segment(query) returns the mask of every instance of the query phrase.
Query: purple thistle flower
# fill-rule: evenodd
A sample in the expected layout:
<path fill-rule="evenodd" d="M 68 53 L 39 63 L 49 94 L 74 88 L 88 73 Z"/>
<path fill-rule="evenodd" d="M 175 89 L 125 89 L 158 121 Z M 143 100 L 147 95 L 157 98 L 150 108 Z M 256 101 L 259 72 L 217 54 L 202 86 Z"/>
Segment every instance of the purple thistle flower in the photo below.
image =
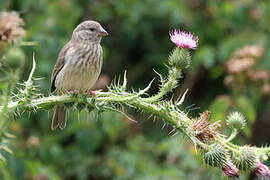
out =
<path fill-rule="evenodd" d="M 222 174 L 223 176 L 234 177 L 239 177 L 239 174 L 238 170 L 234 164 L 229 160 L 226 165 L 222 168 Z"/>
<path fill-rule="evenodd" d="M 260 162 L 259 161 L 256 165 L 256 167 L 254 171 L 254 172 L 258 177 L 259 179 L 263 179 L 270 180 L 270 171 L 268 167 L 262 163 Z"/>
<path fill-rule="evenodd" d="M 175 29 L 175 30 L 169 33 L 170 34 L 170 38 L 173 43 L 178 47 L 181 48 L 186 47 L 184 48 L 195 49 L 197 48 L 198 41 L 198 37 L 193 35 L 192 33 L 182 31 Z"/>

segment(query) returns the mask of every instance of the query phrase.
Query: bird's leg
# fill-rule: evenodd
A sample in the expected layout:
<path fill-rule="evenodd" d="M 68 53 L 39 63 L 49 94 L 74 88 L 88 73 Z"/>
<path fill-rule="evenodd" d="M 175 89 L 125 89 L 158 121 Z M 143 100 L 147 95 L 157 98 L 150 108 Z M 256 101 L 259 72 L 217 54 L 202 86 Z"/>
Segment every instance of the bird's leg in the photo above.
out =
<path fill-rule="evenodd" d="M 93 91 L 89 89 L 87 92 L 88 95 L 91 95 L 95 97 L 96 95 L 97 94 Z"/>

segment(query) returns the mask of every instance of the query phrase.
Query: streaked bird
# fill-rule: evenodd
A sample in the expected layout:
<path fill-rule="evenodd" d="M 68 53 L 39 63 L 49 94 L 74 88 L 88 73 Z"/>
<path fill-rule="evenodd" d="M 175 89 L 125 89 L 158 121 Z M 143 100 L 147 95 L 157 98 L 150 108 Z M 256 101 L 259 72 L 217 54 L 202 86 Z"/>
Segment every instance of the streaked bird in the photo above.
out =
<path fill-rule="evenodd" d="M 71 40 L 62 48 L 60 52 L 52 73 L 51 80 L 51 91 L 52 93 L 56 91 L 60 95 L 67 92 L 76 92 L 83 93 L 89 91 L 91 94 L 90 88 L 94 85 L 100 74 L 102 66 L 102 48 L 100 44 L 102 37 L 109 35 L 104 29 L 98 22 L 89 20 L 81 23 L 75 28 L 72 34 Z M 64 129 L 66 127 L 67 117 L 67 112 L 65 106 L 62 104 L 56 106 L 53 117 L 51 125 L 51 129 L 54 130 L 59 126 L 60 129 Z"/>

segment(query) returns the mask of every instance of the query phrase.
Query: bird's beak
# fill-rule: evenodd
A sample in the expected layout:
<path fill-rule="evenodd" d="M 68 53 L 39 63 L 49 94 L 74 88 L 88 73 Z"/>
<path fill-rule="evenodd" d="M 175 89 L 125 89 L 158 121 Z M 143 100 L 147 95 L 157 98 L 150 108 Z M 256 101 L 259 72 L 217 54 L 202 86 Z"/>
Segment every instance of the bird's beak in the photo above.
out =
<path fill-rule="evenodd" d="M 103 36 L 107 36 L 108 34 L 106 30 L 105 30 L 101 27 L 100 31 L 100 35 Z"/>

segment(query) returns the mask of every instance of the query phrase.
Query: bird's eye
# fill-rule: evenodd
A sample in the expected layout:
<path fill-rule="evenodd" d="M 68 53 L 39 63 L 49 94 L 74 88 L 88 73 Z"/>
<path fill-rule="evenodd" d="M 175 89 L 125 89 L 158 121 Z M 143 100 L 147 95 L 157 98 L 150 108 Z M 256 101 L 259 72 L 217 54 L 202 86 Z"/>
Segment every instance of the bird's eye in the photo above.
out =
<path fill-rule="evenodd" d="M 90 28 L 90 31 L 95 31 L 95 29 L 94 28 Z"/>

